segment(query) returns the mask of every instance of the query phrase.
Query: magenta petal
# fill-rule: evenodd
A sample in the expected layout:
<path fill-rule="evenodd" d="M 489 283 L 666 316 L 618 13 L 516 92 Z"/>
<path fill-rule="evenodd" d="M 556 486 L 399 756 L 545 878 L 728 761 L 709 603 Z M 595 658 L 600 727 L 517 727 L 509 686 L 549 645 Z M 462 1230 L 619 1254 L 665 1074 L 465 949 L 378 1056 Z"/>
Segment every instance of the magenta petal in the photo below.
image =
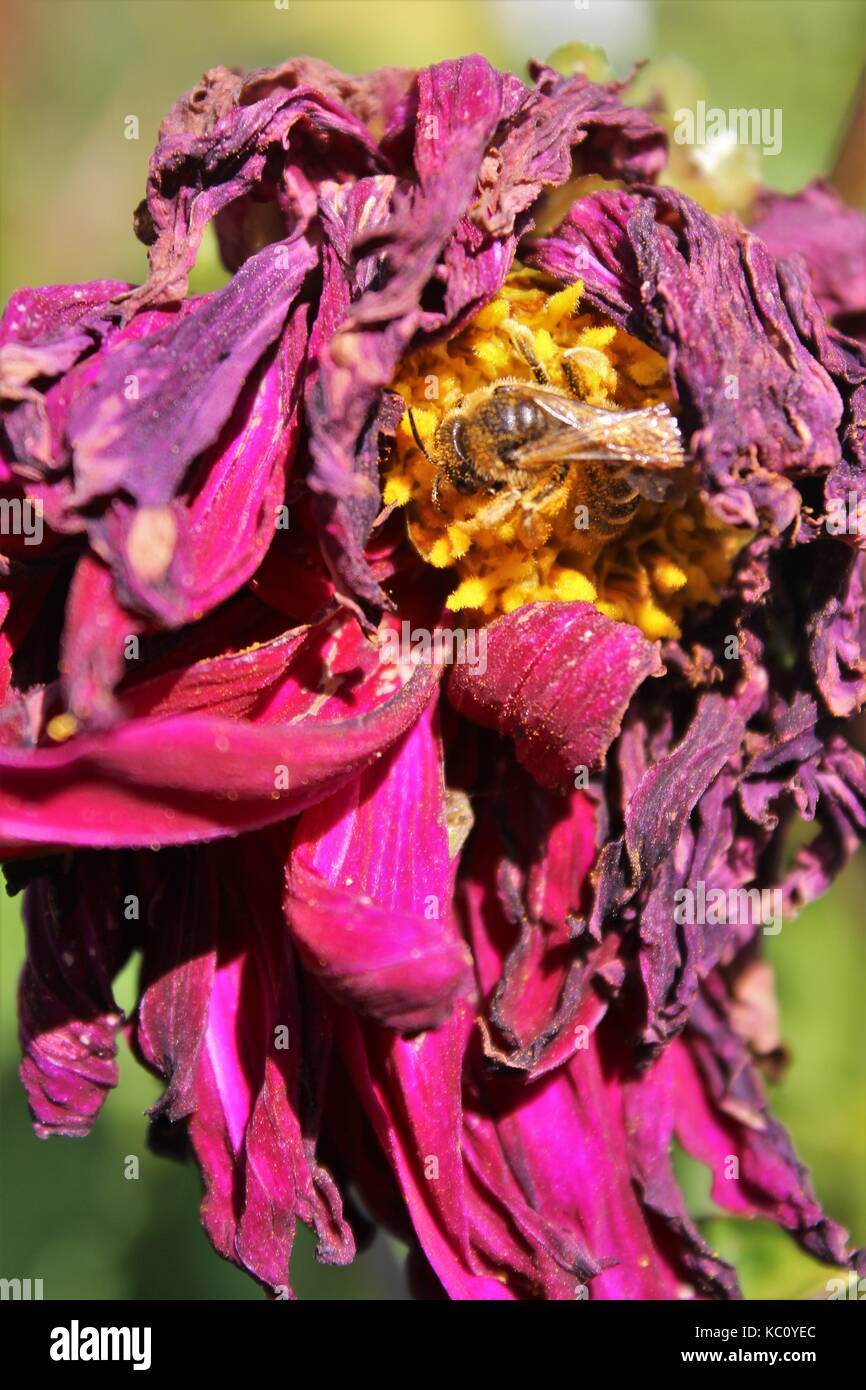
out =
<path fill-rule="evenodd" d="M 492 1126 L 468 1127 L 464 1120 L 461 1092 L 461 1065 L 471 1019 L 464 1006 L 458 1006 L 448 1024 L 416 1040 L 405 1041 L 369 1026 L 363 1036 L 352 1018 L 345 1018 L 341 1040 L 355 1086 L 399 1182 L 423 1253 L 449 1297 L 460 1300 L 508 1300 L 525 1296 L 573 1298 L 580 1279 L 596 1270 L 584 1262 L 577 1243 L 560 1233 L 527 1201 L 508 1165 Z"/>
<path fill-rule="evenodd" d="M 501 787 L 494 812 L 481 799 L 470 851 L 461 862 L 461 901 L 482 992 L 491 995 L 486 1018 L 482 1017 L 485 1053 L 496 1062 L 537 1077 L 565 1062 L 606 1011 L 606 999 L 592 987 L 597 975 L 613 979 L 622 968 L 616 960 L 619 937 L 612 931 L 600 945 L 586 940 L 585 910 L 589 900 L 588 874 L 596 856 L 597 808 L 584 792 L 574 791 L 567 798 L 540 788 L 527 774 L 512 774 Z"/>
<path fill-rule="evenodd" d="M 267 641 L 256 642 L 247 650 L 189 662 L 179 667 L 173 664 L 165 671 L 124 686 L 118 699 L 126 718 L 185 714 L 195 711 L 216 711 L 222 716 L 253 719 L 258 723 L 272 700 L 283 702 L 294 685 L 292 677 L 293 663 L 310 638 L 310 628 L 301 626 Z"/>
<path fill-rule="evenodd" d="M 795 322 L 786 302 L 784 264 L 778 267 L 764 243 L 732 221 L 715 220 L 688 197 L 661 187 L 639 193 L 603 192 L 576 201 L 558 231 L 533 243 L 526 255 L 533 266 L 584 281 L 587 299 L 667 357 L 672 380 L 683 407 L 682 423 L 718 515 L 729 522 L 757 529 L 760 513 L 771 516 L 775 531 L 782 532 L 795 517 L 801 500 L 786 472 L 824 472 L 840 462 L 838 431 L 844 408 L 840 393 Z M 743 458 L 753 460 L 748 471 L 739 467 Z"/>
<path fill-rule="evenodd" d="M 124 283 L 104 280 L 68 285 L 49 286 L 36 289 L 20 289 L 9 301 L 0 324 L 0 394 L 9 400 L 24 399 L 34 394 L 30 384 L 34 379 L 55 376 L 71 367 L 83 353 L 94 346 L 107 332 L 110 325 L 104 311 L 112 298 L 128 288 Z"/>
<path fill-rule="evenodd" d="M 148 1062 L 168 1079 L 168 1088 L 156 1111 L 173 1121 L 189 1113 L 189 1134 L 206 1183 L 201 1218 L 216 1248 L 272 1288 L 289 1290 L 288 1268 L 298 1218 L 317 1231 L 320 1259 L 343 1264 L 352 1258 L 354 1245 L 334 1183 L 314 1157 L 319 1105 L 315 1094 L 324 1084 L 327 1043 L 322 1019 L 306 1019 L 297 968 L 279 907 L 279 872 L 286 837 L 267 832 L 230 843 L 184 851 L 166 863 L 169 887 L 152 906 L 146 954 L 151 978 L 142 1001 L 136 1044 Z"/>
<path fill-rule="evenodd" d="M 98 727 L 111 724 L 118 711 L 112 692 L 125 673 L 124 647 L 126 638 L 141 633 L 141 619 L 122 608 L 116 597 L 111 572 L 88 550 L 77 562 L 66 604 L 61 654 L 62 683 L 66 707 L 83 726 Z"/>
<path fill-rule="evenodd" d="M 23 1059 L 19 1073 L 26 1091 L 36 1134 L 43 1138 L 53 1134 L 77 1137 L 87 1134 L 110 1090 L 117 1084 L 116 1037 L 124 1017 L 113 999 L 111 983 L 132 948 L 128 921 L 124 921 L 124 909 L 129 903 L 122 863 L 118 856 L 93 854 L 77 857 L 70 868 L 54 867 L 51 873 L 32 882 L 24 899 L 29 953 L 19 986 L 19 1014 Z"/>
<path fill-rule="evenodd" d="M 471 1231 L 476 1261 L 498 1272 L 512 1298 L 569 1301 L 586 1297 L 588 1282 L 599 1273 L 599 1266 L 569 1222 L 560 1221 L 550 1206 L 548 1192 L 535 1187 L 527 1166 L 520 1166 L 523 1155 L 509 1152 L 500 1127 L 469 1109 L 465 1115 L 463 1144 Z"/>
<path fill-rule="evenodd" d="M 0 750 L 0 836 L 7 841 L 54 845 L 125 845 L 178 844 L 270 824 L 309 806 L 355 776 L 415 721 L 434 691 L 439 673 L 427 666 L 420 667 L 407 685 L 375 710 L 353 718 L 256 726 L 201 714 L 132 721 L 101 734 L 82 735 L 60 749 L 4 749 Z"/>
<path fill-rule="evenodd" d="M 651 180 L 663 167 L 666 156 L 666 136 L 643 110 L 624 104 L 620 98 L 622 83 L 594 84 L 580 74 L 568 78 L 538 63 L 530 66 L 537 85 L 516 116 L 489 161 L 498 175 L 488 183 L 488 167 L 482 168 L 480 205 L 473 213 L 486 229 L 501 235 L 511 231 L 516 216 L 531 208 L 544 188 L 564 184 L 570 176 L 576 150 L 581 169 L 609 178 Z"/>
<path fill-rule="evenodd" d="M 640 277 L 635 252 L 628 238 L 628 221 L 638 202 L 637 196 L 623 191 L 604 190 L 579 200 L 549 236 L 529 239 L 522 251 L 527 261 L 566 283 L 583 280 L 591 303 L 633 331 L 640 325 Z"/>
<path fill-rule="evenodd" d="M 448 680 L 448 696 L 459 711 L 476 722 L 514 737 L 518 759 L 544 785 L 554 788 L 572 784 L 577 767 L 597 768 L 616 734 L 632 694 L 645 678 L 662 670 L 657 644 L 648 642 L 636 627 L 610 620 L 587 602 L 561 603 L 534 603 L 490 623 L 487 632 L 487 669 L 483 674 L 468 665 L 455 665 Z"/>
<path fill-rule="evenodd" d="M 821 695 L 832 714 L 845 718 L 853 716 L 866 700 L 866 554 L 844 553 L 828 559 L 818 572 L 815 585 L 816 609 L 810 623 L 810 660 Z"/>
<path fill-rule="evenodd" d="M 352 1003 L 355 1008 L 407 1033 L 436 1025 L 447 1013 L 457 991 L 466 986 L 470 978 L 468 954 L 455 935 L 425 921 L 422 916 L 383 908 L 330 885 L 295 862 L 285 911 L 307 967 L 337 997 Z"/>
<path fill-rule="evenodd" d="M 195 463 L 179 495 L 153 513 L 145 513 L 120 498 L 91 527 L 92 540 L 101 553 L 110 552 L 121 599 L 139 611 L 151 614 L 162 625 L 176 627 L 197 620 L 240 588 L 256 571 L 273 539 L 285 497 L 288 472 L 293 461 L 301 425 L 299 410 L 304 357 L 307 345 L 307 305 L 292 311 L 275 353 L 265 357 L 241 389 L 235 408 L 216 440 Z M 168 524 L 174 535 L 170 556 L 152 572 L 139 561 L 150 515 L 156 532 Z"/>
<path fill-rule="evenodd" d="M 568 1067 L 533 1085 L 517 1106 L 506 1106 L 498 1122 L 504 1151 L 521 1184 L 554 1227 L 581 1242 L 597 1261 L 607 1266 L 592 1280 L 590 1297 L 605 1299 L 630 1298 L 651 1299 L 677 1297 L 676 1272 L 657 1243 L 631 1184 L 621 1078 L 603 1066 L 594 1035 L 588 1047 L 575 1055 Z"/>
<path fill-rule="evenodd" d="M 226 287 L 207 298 L 194 310 L 152 336 L 123 345 L 110 355 L 97 384 L 74 405 L 67 427 L 74 457 L 75 500 L 81 507 L 120 488 L 145 506 L 169 501 L 190 462 L 216 439 L 231 411 L 248 373 L 280 332 L 289 309 L 316 257 L 312 248 L 302 239 L 268 247 L 246 263 Z M 134 396 L 126 385 L 131 377 L 136 383 Z"/>
<path fill-rule="evenodd" d="M 150 162 L 147 203 L 138 210 L 136 231 L 149 248 L 150 278 L 130 299 L 129 311 L 149 303 L 182 298 L 207 221 L 221 214 L 243 216 L 254 210 L 245 197 L 273 180 L 273 164 L 283 162 L 286 190 L 279 207 L 257 204 L 266 236 L 249 238 L 258 248 L 264 240 L 276 240 L 298 221 L 298 213 L 315 207 L 316 183 L 330 180 L 334 158 L 346 176 L 364 174 L 383 162 L 363 119 L 378 116 L 381 102 L 383 123 L 408 82 L 395 70 L 385 70 L 385 101 L 377 94 L 376 74 L 350 78 L 313 59 L 300 58 L 277 67 L 258 69 L 245 77 L 226 67 L 214 67 L 175 105 L 161 125 L 159 142 Z M 235 262 L 240 265 L 251 247 L 241 245 Z M 296 125 L 310 138 L 297 140 Z"/>
<path fill-rule="evenodd" d="M 785 900 L 796 910 L 828 889 L 836 876 L 859 847 L 866 835 L 866 760 L 861 752 L 851 747 L 838 735 L 829 740 L 817 768 L 817 783 L 821 793 L 816 816 L 822 828 L 816 837 L 798 850 L 784 884 Z"/>
<path fill-rule="evenodd" d="M 453 999 L 469 978 L 470 956 L 451 924 L 451 872 L 449 862 L 441 745 L 430 706 L 406 737 L 382 759 L 348 786 L 307 812 L 298 824 L 287 873 L 286 914 L 306 964 L 336 996 L 398 1029 L 411 1030 L 434 1026 L 447 1016 Z"/>
<path fill-rule="evenodd" d="M 398 1164 L 402 1169 L 401 1181 L 415 1187 L 426 1161 L 427 1172 L 422 1175 L 412 1215 L 422 1239 L 428 1219 L 440 1225 L 453 1249 L 453 1257 L 462 1265 L 472 1268 L 461 1143 L 462 1126 L 461 1083 L 462 1062 L 469 1016 L 466 1006 L 460 1004 L 445 1025 L 409 1042 L 369 1028 L 366 1033 L 368 1053 L 375 1070 L 383 1077 L 385 1088 L 398 1107 L 394 1116 L 404 1129 L 404 1139 L 414 1162 Z M 435 1157 L 435 1168 L 428 1162 Z"/>
<path fill-rule="evenodd" d="M 469 1020 L 459 1007 L 445 1027 L 408 1042 L 390 1035 L 384 1043 L 377 1033 L 367 1048 L 358 1022 L 347 1010 L 341 1018 L 338 1037 L 355 1092 L 361 1099 L 373 1128 L 400 1184 L 417 1236 L 438 1277 L 452 1298 L 474 1300 L 507 1299 L 513 1296 L 497 1278 L 487 1276 L 466 1251 L 467 1218 L 462 1188 L 462 1166 L 458 1157 L 462 1132 L 460 1067 Z M 423 1066 L 427 1070 L 423 1096 L 428 1104 L 435 1088 L 436 1102 L 426 1115 L 414 1109 L 408 1120 L 389 1058 L 396 1053 L 404 1060 L 399 1066 L 415 1100 L 419 1098 Z M 405 1055 L 409 1048 L 418 1052 L 417 1069 Z M 424 1153 L 416 1151 L 417 1138 L 423 1135 Z M 445 1173 L 444 1195 L 435 1185 Z M 404 1075 L 407 1068 L 414 1074 L 417 1086 Z"/>
<path fill-rule="evenodd" d="M 78 532 L 85 528 L 85 519 L 75 513 L 73 501 L 74 481 L 68 427 L 72 411 L 97 385 L 106 367 L 121 349 L 133 349 L 144 341 L 153 341 L 164 329 L 171 329 L 208 301 L 206 297 L 167 308 L 142 313 L 126 325 L 118 326 L 119 309 L 112 299 L 96 307 L 80 324 L 88 324 L 88 331 L 70 340 L 69 367 L 46 370 L 37 390 L 35 385 L 28 389 L 25 400 L 5 413 L 4 422 L 14 453 L 13 470 L 23 479 L 44 482 L 38 494 L 44 498 L 46 518 L 58 532 Z M 120 386 L 132 396 L 136 388 L 134 380 L 123 380 Z M 55 335 L 46 330 L 46 348 L 50 346 Z M 87 286 L 69 288 L 86 292 Z"/>
<path fill-rule="evenodd" d="M 859 314 L 866 312 L 866 218 L 858 209 L 846 207 L 836 192 L 826 184 L 816 180 L 793 197 L 765 190 L 756 201 L 751 224 L 777 258 L 801 256 L 805 262 L 816 299 L 828 318 L 848 313 Z"/>
<path fill-rule="evenodd" d="M 599 1271 L 570 1226 L 564 1230 L 548 1207 L 548 1193 L 531 1187 L 527 1165 L 521 1158 L 512 1167 L 494 1123 L 485 1115 L 463 1109 L 461 1070 L 472 1017 L 461 1003 L 445 1025 L 408 1042 L 369 1025 L 363 1033 L 349 1016 L 341 1020 L 341 1044 L 356 1088 L 401 1187 L 417 1235 L 427 1260 L 449 1297 L 462 1300 L 497 1300 L 527 1297 L 574 1299 L 581 1284 Z"/>
<path fill-rule="evenodd" d="M 686 734 L 673 749 L 656 758 L 641 777 L 628 803 L 625 841 L 637 882 L 669 855 L 698 800 L 711 784 L 729 758 L 735 755 L 744 737 L 748 720 L 760 706 L 765 688 L 762 672 L 743 681 L 733 696 L 727 698 L 712 691 L 702 697 Z"/>
<path fill-rule="evenodd" d="M 295 1215 L 317 1234 L 317 1258 L 324 1263 L 340 1265 L 351 1263 L 355 1253 L 354 1235 L 344 1217 L 340 1194 L 329 1172 L 316 1161 L 313 1139 L 304 1132 L 290 1100 L 284 1071 L 273 1059 L 267 1058 L 262 1088 L 255 1102 L 246 1137 L 246 1163 L 245 1208 L 236 1235 L 236 1251 L 242 1264 L 265 1283 L 277 1288 L 286 1281 L 286 1254 L 295 1230 Z M 294 1094 L 298 1094 L 296 1071 Z"/>
<path fill-rule="evenodd" d="M 770 1113 L 747 1047 L 726 1019 L 727 1003 L 721 982 L 716 978 L 692 1016 L 686 1042 L 671 1047 L 665 1062 L 675 1073 L 676 1125 L 685 1148 L 710 1166 L 713 1178 L 712 1196 L 722 1207 L 741 1214 L 762 1215 L 791 1231 L 805 1250 L 826 1264 L 863 1266 L 866 1252 L 849 1253 L 846 1232 L 825 1215 L 813 1191 L 808 1172 L 798 1159 L 786 1130 Z M 734 1170 L 730 1158 L 738 1160 Z"/>
<path fill-rule="evenodd" d="M 197 1075 L 215 974 L 218 939 L 213 923 L 219 893 L 214 856 L 186 851 L 165 851 L 153 864 L 153 886 L 147 908 L 147 931 L 141 999 L 135 1025 L 135 1044 L 142 1058 L 167 1081 L 166 1089 L 150 1113 L 176 1121 L 195 1111 Z"/>
<path fill-rule="evenodd" d="M 690 1285 L 706 1296 L 721 1298 L 740 1298 L 740 1293 L 734 1271 L 712 1253 L 688 1215 L 683 1196 L 678 1186 L 671 1158 L 671 1149 L 676 1127 L 676 1115 L 688 1106 L 680 1091 L 674 1059 L 684 1045 L 675 1040 L 662 1058 L 649 1071 L 628 1080 L 624 1089 L 625 1119 L 628 1132 L 632 1175 L 646 1209 L 665 1224 L 689 1271 Z"/>

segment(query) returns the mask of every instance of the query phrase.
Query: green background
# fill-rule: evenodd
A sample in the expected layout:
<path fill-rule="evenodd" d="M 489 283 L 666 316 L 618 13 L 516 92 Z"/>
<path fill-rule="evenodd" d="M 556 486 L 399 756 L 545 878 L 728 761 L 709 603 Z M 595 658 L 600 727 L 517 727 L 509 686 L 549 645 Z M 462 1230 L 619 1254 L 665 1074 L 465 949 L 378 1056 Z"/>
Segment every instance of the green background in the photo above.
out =
<path fill-rule="evenodd" d="M 618 74 L 636 58 L 676 56 L 695 70 L 708 105 L 783 108 L 785 140 L 778 158 L 763 160 L 762 179 L 788 191 L 829 168 L 863 60 L 866 8 L 855 1 L 663 0 L 659 3 L 543 3 L 539 0 L 291 0 L 287 11 L 268 0 L 16 0 L 7 6 L 0 141 L 0 211 L 4 228 L 0 283 L 3 300 L 19 285 L 102 277 L 138 280 L 145 274 L 144 252 L 131 233 L 131 212 L 143 193 L 148 156 L 162 115 L 207 67 L 273 64 L 304 51 L 356 72 L 386 63 L 417 65 L 477 50 L 520 73 L 528 56 L 544 57 L 571 40 L 604 45 Z M 194 1169 L 147 1154 L 143 1114 L 159 1089 L 123 1051 L 120 1083 L 87 1141 L 35 1141 L 18 1081 L 14 998 L 22 948 L 17 904 L 0 898 L 0 1277 L 43 1278 L 46 1298 L 259 1298 L 253 1283 L 213 1255 L 197 1221 L 198 1179 Z M 775 967 L 792 1067 L 772 1095 L 776 1112 L 790 1127 L 828 1211 L 866 1242 L 864 1034 L 866 1015 L 866 950 L 862 928 L 866 868 L 860 856 L 828 895 L 767 943 Z M 721 1253 L 737 1263 L 747 1297 L 821 1297 L 827 1275 L 772 1227 L 714 1216 L 705 1173 L 688 1161 L 680 1164 L 692 1209 Z M 400 1249 L 381 1238 L 350 1270 L 320 1269 L 302 1230 L 292 1273 L 302 1298 L 404 1298 Z M 212 240 L 206 241 L 195 274 L 196 289 L 220 282 Z M 119 1001 L 130 1008 L 136 995 L 134 963 L 119 982 Z M 141 1159 L 138 1181 L 123 1177 L 127 1155 Z M 124 139 L 124 120 L 138 116 L 140 140 Z"/>

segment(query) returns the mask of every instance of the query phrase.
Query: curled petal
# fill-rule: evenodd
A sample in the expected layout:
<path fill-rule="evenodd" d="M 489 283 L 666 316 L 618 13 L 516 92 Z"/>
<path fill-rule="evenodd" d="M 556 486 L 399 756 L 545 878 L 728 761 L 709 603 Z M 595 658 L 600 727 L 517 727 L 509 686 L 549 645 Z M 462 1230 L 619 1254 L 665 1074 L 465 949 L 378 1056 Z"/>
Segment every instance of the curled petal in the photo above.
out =
<path fill-rule="evenodd" d="M 120 600 L 163 626 L 177 627 L 197 619 L 236 592 L 258 568 L 278 526 L 291 519 L 285 503 L 286 485 L 301 429 L 300 398 L 307 339 L 307 307 L 303 304 L 292 311 L 275 350 L 263 358 L 241 389 L 234 410 L 213 445 L 197 460 L 179 495 L 163 502 L 136 508 L 120 498 L 90 527 L 94 546 L 112 557 Z"/>
<path fill-rule="evenodd" d="M 745 1046 L 729 1025 L 723 983 L 715 979 L 701 1006 L 694 1011 L 687 1043 L 670 1052 L 666 1065 L 673 1069 L 676 1101 L 676 1123 L 685 1148 L 710 1166 L 713 1177 L 712 1196 L 720 1205 L 739 1214 L 762 1215 L 791 1231 L 805 1250 L 826 1264 L 863 1266 L 866 1252 L 851 1255 L 846 1246 L 847 1233 L 824 1214 L 814 1194 L 807 1171 L 797 1158 L 787 1132 L 770 1113 Z M 733 1154 L 738 1160 L 736 1180 L 731 1180 L 729 1160 Z"/>
<path fill-rule="evenodd" d="M 835 547 L 832 556 L 827 554 L 815 577 L 815 607 L 809 623 L 810 660 L 818 687 L 830 713 L 842 717 L 850 717 L 860 709 L 866 699 L 866 595 L 864 581 L 866 574 L 866 557 L 849 552 L 842 547 Z"/>
<path fill-rule="evenodd" d="M 169 501 L 191 460 L 213 443 L 228 418 L 248 373 L 280 332 L 289 309 L 316 257 L 311 247 L 301 238 L 265 249 L 246 263 L 230 283 L 173 324 L 154 335 L 119 347 L 109 358 L 96 385 L 74 405 L 67 425 L 74 457 L 76 505 L 82 506 L 122 488 L 142 506 L 155 506 Z M 134 393 L 126 384 L 135 381 Z"/>
<path fill-rule="evenodd" d="M 481 177 L 481 195 L 472 215 L 486 230 L 500 235 L 511 231 L 516 217 L 533 206 L 543 188 L 562 185 L 570 176 L 575 155 L 585 171 L 629 181 L 650 179 L 662 169 L 666 156 L 666 136 L 643 110 L 625 105 L 620 98 L 621 83 L 596 85 L 580 74 L 567 78 L 542 65 L 534 63 L 530 69 L 538 85 L 506 129 L 505 138 L 488 153 Z"/>
<path fill-rule="evenodd" d="M 465 987 L 469 976 L 469 956 L 451 924 L 451 887 L 441 746 L 429 708 L 403 740 L 352 784 L 307 812 L 298 824 L 287 874 L 286 914 L 307 966 L 331 991 L 360 1010 L 405 1031 L 431 1027 L 443 1021 L 458 990 Z"/>
<path fill-rule="evenodd" d="M 58 749 L 0 749 L 0 835 L 7 841 L 54 845 L 125 845 L 178 844 L 270 824 L 307 807 L 350 780 L 414 722 L 434 691 L 438 674 L 430 667 L 421 667 L 403 689 L 369 713 L 351 718 L 258 726 L 201 714 L 135 720 L 99 734 L 85 734 Z"/>
<path fill-rule="evenodd" d="M 662 670 L 657 646 L 647 641 L 636 627 L 610 620 L 588 603 L 548 603 L 529 604 L 515 613 L 498 618 L 487 629 L 487 666 L 483 674 L 468 665 L 455 665 L 448 682 L 448 696 L 459 711 L 476 722 L 515 738 L 518 760 L 546 787 L 560 787 L 573 781 L 577 767 L 597 768 L 616 734 L 633 693 L 645 678 Z"/>
<path fill-rule="evenodd" d="M 244 77 L 225 67 L 212 68 L 192 91 L 182 97 L 162 123 L 159 142 L 150 161 L 147 200 L 137 213 L 137 234 L 149 247 L 150 276 L 147 284 L 127 298 L 128 315 L 149 304 L 182 299 L 206 224 L 239 201 L 241 213 L 251 214 L 244 195 L 263 189 L 275 192 L 268 162 L 276 155 L 286 161 L 286 185 L 296 190 L 297 202 L 285 201 L 268 224 L 269 240 L 278 241 L 309 213 L 309 193 L 315 208 L 315 182 L 333 175 L 332 155 L 344 161 L 346 172 L 358 175 L 374 170 L 380 162 L 375 143 L 360 117 L 371 114 L 372 81 L 348 78 L 313 60 L 300 58 L 277 68 L 262 68 Z M 316 133 L 308 148 L 300 140 L 288 156 L 296 126 Z M 399 100 L 400 78 L 390 83 L 391 102 Z M 317 91 L 317 78 L 329 73 L 326 86 Z M 255 224 L 248 231 L 250 243 L 255 243 Z M 360 101 L 352 100 L 353 87 L 358 90 Z"/>
<path fill-rule="evenodd" d="M 627 805 L 626 843 L 635 878 L 639 881 L 669 854 L 695 805 L 728 759 L 739 750 L 749 718 L 760 705 L 765 691 L 765 675 L 759 671 L 743 682 L 733 699 L 713 693 L 704 696 L 684 738 L 667 756 L 658 759 L 644 774 Z"/>
<path fill-rule="evenodd" d="M 482 1019 L 485 1053 L 498 1064 L 515 1068 L 535 1078 L 563 1064 L 605 1013 L 607 988 L 618 979 L 617 936 L 613 932 L 601 943 L 586 940 L 584 912 L 588 902 L 588 872 L 596 857 L 597 809 L 586 794 L 575 790 L 567 797 L 545 791 L 525 775 L 505 784 L 496 777 L 500 790 L 495 814 L 482 814 L 474 831 L 471 853 L 461 867 L 460 896 L 482 992 L 491 996 L 487 1016 Z"/>
<path fill-rule="evenodd" d="M 492 1093 L 495 1128 L 504 1158 L 522 1194 L 548 1226 L 558 1233 L 563 1254 L 570 1245 L 572 1261 L 578 1249 L 585 1253 L 573 1265 L 588 1283 L 590 1299 L 667 1299 L 679 1297 L 688 1276 L 683 1250 L 643 1207 L 632 1184 L 629 1132 L 626 1119 L 624 1093 L 627 1070 L 618 1054 L 615 1023 L 607 1021 L 570 1060 L 566 1066 L 514 1094 L 513 1087 L 504 1085 Z M 467 1123 L 474 1132 L 483 1122 L 472 1117 Z"/>
<path fill-rule="evenodd" d="M 692 201 L 669 188 L 637 193 L 595 193 L 575 203 L 558 232 L 533 244 L 527 259 L 539 268 L 563 273 L 570 260 L 572 279 L 583 279 L 588 299 L 667 356 L 673 384 L 680 399 L 688 441 L 720 517 L 755 529 L 763 513 L 779 532 L 791 523 L 799 507 L 799 496 L 785 474 L 828 471 L 840 461 L 838 430 L 844 405 L 831 378 L 803 340 L 790 316 L 780 285 L 780 271 L 763 242 L 731 221 L 715 220 Z M 741 476 L 742 459 L 752 459 L 751 469 Z"/>
<path fill-rule="evenodd" d="M 121 857 L 114 855 L 85 854 L 76 858 L 68 869 L 56 866 L 30 883 L 25 901 L 28 953 L 19 988 L 19 1017 L 23 1057 L 20 1072 L 38 1137 L 54 1134 L 76 1137 L 86 1135 L 118 1077 L 116 1037 L 124 1018 L 113 997 L 111 983 L 133 949 L 128 916 L 130 879 Z"/>
<path fill-rule="evenodd" d="M 279 868 L 285 837 L 267 832 L 229 844 L 174 852 L 159 878 L 162 886 L 150 907 L 147 980 L 135 1040 L 144 1059 L 169 1082 L 154 1113 L 174 1122 L 188 1115 L 188 1133 L 204 1175 L 203 1223 L 217 1249 L 271 1288 L 288 1290 L 288 1268 L 298 1218 L 317 1232 L 320 1260 L 344 1264 L 353 1257 L 354 1245 L 334 1183 L 314 1157 L 319 1104 L 313 1098 L 325 1084 L 327 1055 L 306 1030 L 324 1029 L 324 1023 L 308 1023 L 292 949 L 279 911 Z"/>
<path fill-rule="evenodd" d="M 113 691 L 125 673 L 124 647 L 127 637 L 138 635 L 142 628 L 141 619 L 123 608 L 117 600 L 110 571 L 88 551 L 77 561 L 66 606 L 61 655 L 62 685 L 66 707 L 81 725 L 98 727 L 110 724 L 118 713 Z"/>
<path fill-rule="evenodd" d="M 104 337 L 110 326 L 110 316 L 106 312 L 109 300 L 129 287 L 123 283 L 103 280 L 74 285 L 63 285 L 20 290 L 11 298 L 0 323 L 0 393 L 7 400 L 29 399 L 35 392 L 30 383 L 41 377 L 52 378 L 64 372 Z"/>

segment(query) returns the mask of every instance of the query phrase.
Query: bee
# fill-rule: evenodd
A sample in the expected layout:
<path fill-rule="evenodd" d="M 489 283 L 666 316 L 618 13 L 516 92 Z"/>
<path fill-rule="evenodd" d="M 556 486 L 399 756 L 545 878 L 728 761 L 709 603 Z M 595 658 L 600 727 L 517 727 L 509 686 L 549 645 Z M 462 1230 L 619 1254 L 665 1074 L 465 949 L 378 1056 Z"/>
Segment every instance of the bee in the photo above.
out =
<path fill-rule="evenodd" d="M 518 533 L 531 548 L 554 530 L 572 551 L 597 548 L 631 523 L 643 499 L 659 502 L 668 494 L 671 474 L 685 466 L 686 457 L 676 419 L 663 403 L 635 410 L 593 406 L 538 379 L 540 368 L 532 359 L 535 382 L 507 378 L 472 391 L 444 416 L 434 435 L 431 453 L 422 444 L 410 410 L 409 417 L 415 440 L 436 471 L 432 500 L 438 507 L 440 486 L 446 481 L 463 495 L 487 494 L 491 499 L 470 519 L 470 529 L 494 525 L 520 508 Z M 580 530 L 579 515 L 590 523 Z"/>

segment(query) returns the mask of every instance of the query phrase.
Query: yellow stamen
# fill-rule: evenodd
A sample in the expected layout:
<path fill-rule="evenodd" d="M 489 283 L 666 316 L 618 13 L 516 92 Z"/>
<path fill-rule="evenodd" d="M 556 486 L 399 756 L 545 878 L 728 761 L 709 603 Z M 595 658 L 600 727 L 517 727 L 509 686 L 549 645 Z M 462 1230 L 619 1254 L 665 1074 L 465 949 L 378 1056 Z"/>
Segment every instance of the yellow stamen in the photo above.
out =
<path fill-rule="evenodd" d="M 464 580 L 452 594 L 447 599 L 447 607 L 454 612 L 463 609 L 483 608 L 489 596 L 489 590 L 485 580 L 479 577 Z"/>
<path fill-rule="evenodd" d="M 383 498 L 385 505 L 395 504 L 399 506 L 404 506 L 410 501 L 412 494 L 412 486 L 410 478 L 393 475 L 387 479 L 384 489 Z"/>

